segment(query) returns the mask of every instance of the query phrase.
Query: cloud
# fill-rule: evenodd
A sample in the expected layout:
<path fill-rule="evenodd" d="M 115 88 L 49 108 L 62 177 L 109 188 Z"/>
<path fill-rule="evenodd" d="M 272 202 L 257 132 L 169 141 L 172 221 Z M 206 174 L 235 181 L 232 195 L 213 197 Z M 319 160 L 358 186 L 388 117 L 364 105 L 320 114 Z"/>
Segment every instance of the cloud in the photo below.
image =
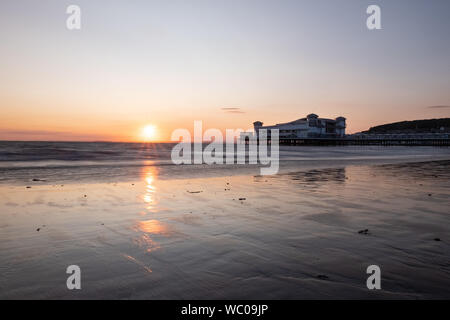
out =
<path fill-rule="evenodd" d="M 24 134 L 33 135 L 69 135 L 72 133 L 68 132 L 49 131 L 45 130 L 0 130 L 0 133 L 6 134 L 17 135 L 26 135 Z"/>
<path fill-rule="evenodd" d="M 242 109 L 238 107 L 224 107 L 220 109 L 226 113 L 237 114 L 242 114 L 246 112 L 240 110 Z"/>
<path fill-rule="evenodd" d="M 427 108 L 432 109 L 445 109 L 450 108 L 450 105 L 437 105 L 435 106 L 427 106 Z"/>
<path fill-rule="evenodd" d="M 97 135 L 81 134 L 70 132 L 55 131 L 45 130 L 12 130 L 0 129 L 0 140 L 21 140 L 26 141 L 31 140 L 54 141 L 82 141 L 102 140 L 105 138 Z"/>

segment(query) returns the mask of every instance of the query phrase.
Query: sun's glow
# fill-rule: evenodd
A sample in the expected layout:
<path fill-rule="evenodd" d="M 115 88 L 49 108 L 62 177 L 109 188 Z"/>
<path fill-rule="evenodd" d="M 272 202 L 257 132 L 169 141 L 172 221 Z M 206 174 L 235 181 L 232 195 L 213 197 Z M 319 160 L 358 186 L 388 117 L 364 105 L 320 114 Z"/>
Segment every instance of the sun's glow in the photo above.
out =
<path fill-rule="evenodd" d="M 146 125 L 142 130 L 142 138 L 146 141 L 151 141 L 155 139 L 156 137 L 156 127 L 153 125 Z"/>

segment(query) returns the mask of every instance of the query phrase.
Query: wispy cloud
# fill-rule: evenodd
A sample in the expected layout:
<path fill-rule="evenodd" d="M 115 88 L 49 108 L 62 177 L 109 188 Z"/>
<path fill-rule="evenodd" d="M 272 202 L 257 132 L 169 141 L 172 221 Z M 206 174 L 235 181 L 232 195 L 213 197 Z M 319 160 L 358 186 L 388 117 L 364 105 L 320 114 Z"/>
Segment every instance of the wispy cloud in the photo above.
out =
<path fill-rule="evenodd" d="M 220 109 L 226 113 L 237 114 L 239 114 L 246 113 L 240 109 L 242 108 L 236 107 L 224 107 Z"/>
<path fill-rule="evenodd" d="M 0 129 L 0 140 L 44 140 L 48 141 L 55 140 L 68 140 L 72 141 L 85 140 L 89 141 L 96 140 L 102 140 L 105 138 L 97 135 L 80 134 L 69 132 L 56 131 L 42 130 L 12 130 Z"/>
<path fill-rule="evenodd" d="M 60 132 L 56 131 L 38 130 L 0 130 L 0 133 L 6 134 L 17 135 L 29 134 L 30 135 L 69 135 L 72 133 L 70 132 Z"/>
<path fill-rule="evenodd" d="M 427 108 L 432 109 L 445 109 L 450 108 L 450 105 L 437 105 L 435 106 L 427 106 Z"/>

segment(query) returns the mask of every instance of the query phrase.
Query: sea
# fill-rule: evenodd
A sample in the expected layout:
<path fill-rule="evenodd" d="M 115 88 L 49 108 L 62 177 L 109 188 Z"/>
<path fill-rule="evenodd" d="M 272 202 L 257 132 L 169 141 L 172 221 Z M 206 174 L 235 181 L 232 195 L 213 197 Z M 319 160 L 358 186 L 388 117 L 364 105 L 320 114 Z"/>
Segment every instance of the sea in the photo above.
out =
<path fill-rule="evenodd" d="M 143 167 L 157 167 L 160 173 L 160 178 L 207 176 L 221 176 L 241 174 L 261 175 L 262 164 L 249 164 L 247 150 L 246 155 L 246 164 L 237 164 L 235 159 L 234 164 L 193 164 L 177 165 L 172 161 L 171 156 L 175 143 L 126 143 L 104 142 L 78 142 L 0 141 L 0 183 L 26 184 L 30 181 L 50 183 L 123 181 L 132 180 L 139 176 Z M 350 164 L 372 164 L 430 161 L 450 158 L 450 148 L 444 147 L 367 146 L 279 146 L 279 173 L 288 172 L 306 169 L 342 166 Z M 192 158 L 196 155 L 194 144 L 191 144 Z M 230 156 L 236 158 L 237 148 L 235 144 L 235 153 Z M 227 153 L 223 151 L 222 156 L 227 158 Z M 202 150 L 208 145 L 204 143 Z"/>

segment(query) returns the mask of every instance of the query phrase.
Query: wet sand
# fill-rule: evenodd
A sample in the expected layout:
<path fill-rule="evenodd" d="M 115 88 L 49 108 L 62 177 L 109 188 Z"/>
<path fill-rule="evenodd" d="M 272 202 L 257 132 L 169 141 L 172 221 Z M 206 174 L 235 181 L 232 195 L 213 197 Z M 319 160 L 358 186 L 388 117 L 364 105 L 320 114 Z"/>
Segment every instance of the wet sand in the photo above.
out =
<path fill-rule="evenodd" d="M 51 184 L 42 180 L 14 185 L 0 185 L 0 299 L 7 299 L 332 299 L 407 299 L 450 298 L 450 161 L 381 165 L 346 165 L 341 167 L 309 169 L 272 176 L 241 175 L 194 178 L 160 178 L 158 167 L 143 167 L 137 180 L 122 182 Z M 81 290 L 67 290 L 66 285 L 66 267 L 73 264 L 80 266 L 82 274 Z M 368 290 L 366 286 L 366 267 L 374 264 L 381 267 L 382 290 Z M 367 234 L 357 232 L 367 229 Z"/>

